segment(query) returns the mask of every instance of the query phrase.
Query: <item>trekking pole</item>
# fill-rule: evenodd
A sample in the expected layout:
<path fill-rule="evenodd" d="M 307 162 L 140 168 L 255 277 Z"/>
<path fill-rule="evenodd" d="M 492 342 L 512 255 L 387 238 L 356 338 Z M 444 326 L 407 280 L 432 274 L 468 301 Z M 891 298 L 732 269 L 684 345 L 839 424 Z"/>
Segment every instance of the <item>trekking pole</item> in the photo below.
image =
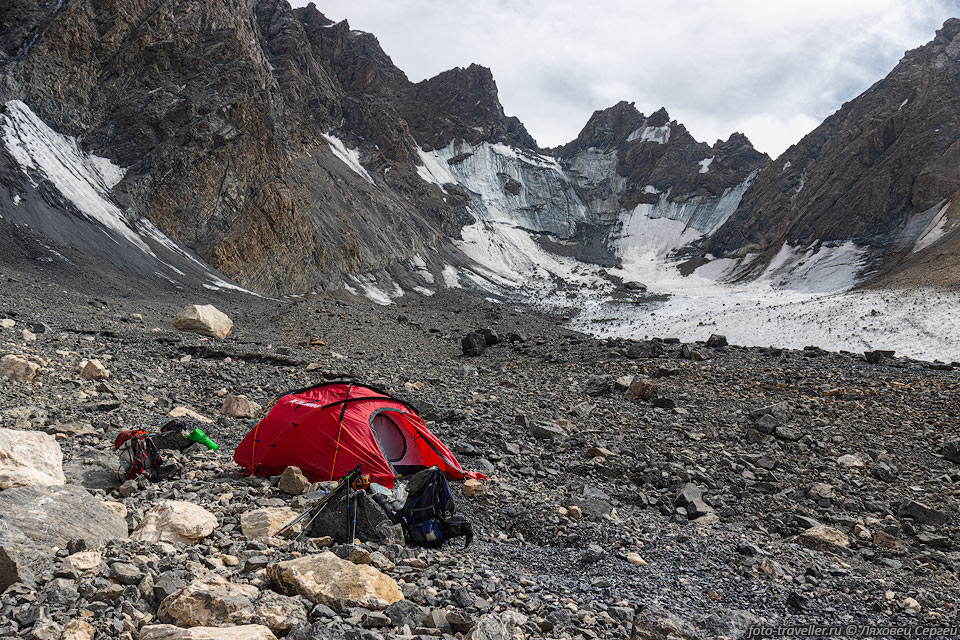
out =
<path fill-rule="evenodd" d="M 345 533 L 348 537 L 347 543 L 351 545 L 353 544 L 353 540 L 351 536 L 350 538 L 352 516 L 351 511 L 351 495 L 352 487 L 348 485 L 347 487 L 346 500 L 346 526 Z"/>
<path fill-rule="evenodd" d="M 353 545 L 355 540 L 356 521 L 357 517 L 359 491 L 353 491 L 353 502 L 352 519 L 350 533 L 350 544 Z"/>

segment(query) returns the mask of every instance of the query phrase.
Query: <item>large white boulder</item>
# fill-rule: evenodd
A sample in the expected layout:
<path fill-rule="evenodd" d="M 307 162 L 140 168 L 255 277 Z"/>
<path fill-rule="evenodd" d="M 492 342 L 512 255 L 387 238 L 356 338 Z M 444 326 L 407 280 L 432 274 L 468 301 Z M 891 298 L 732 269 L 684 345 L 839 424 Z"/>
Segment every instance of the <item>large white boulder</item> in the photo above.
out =
<path fill-rule="evenodd" d="M 131 539 L 144 541 L 192 544 L 210 535 L 219 524 L 216 516 L 198 505 L 188 502 L 167 500 L 149 509 L 141 522 L 131 535 Z"/>
<path fill-rule="evenodd" d="M 66 481 L 62 468 L 63 456 L 60 446 L 53 436 L 40 432 L 15 430 L 0 428 L 0 489 L 22 486 L 41 486 L 64 485 Z"/>
<path fill-rule="evenodd" d="M 229 317 L 212 305 L 188 305 L 177 313 L 172 322 L 174 327 L 181 331 L 195 333 L 212 337 L 225 338 L 230 334 L 233 324 Z"/>
<path fill-rule="evenodd" d="M 283 593 L 303 595 L 316 604 L 323 604 L 340 611 L 346 611 L 354 606 L 375 610 L 381 610 L 393 603 L 403 599 L 403 595 L 395 580 L 369 565 L 361 565 L 342 559 L 327 550 L 321 553 L 272 564 L 267 567 L 267 573 L 275 586 Z"/>
<path fill-rule="evenodd" d="M 228 627 L 197 627 L 186 629 L 171 625 L 149 625 L 142 628 L 139 636 L 140 640 L 277 640 L 276 636 L 267 627 L 260 625 L 244 625 Z"/>
<path fill-rule="evenodd" d="M 267 591 L 262 594 L 254 585 L 233 583 L 218 575 L 212 574 L 197 579 L 165 598 L 158 607 L 157 616 L 161 622 L 175 624 L 182 627 L 212 627 L 253 624 L 263 624 L 275 632 L 286 633 L 300 621 L 306 619 L 307 613 L 299 600 Z"/>

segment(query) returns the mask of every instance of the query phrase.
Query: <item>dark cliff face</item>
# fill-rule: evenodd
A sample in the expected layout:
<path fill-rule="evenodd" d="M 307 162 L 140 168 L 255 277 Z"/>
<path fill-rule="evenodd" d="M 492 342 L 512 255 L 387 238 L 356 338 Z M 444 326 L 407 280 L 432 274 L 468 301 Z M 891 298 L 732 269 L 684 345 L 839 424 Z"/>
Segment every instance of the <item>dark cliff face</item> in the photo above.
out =
<path fill-rule="evenodd" d="M 2 32 L 0 99 L 21 99 L 60 133 L 82 137 L 86 149 L 129 169 L 114 193 L 130 217 L 147 216 L 168 236 L 187 245 L 220 271 L 249 287 L 272 293 L 310 289 L 315 283 L 336 283 L 341 274 L 380 268 L 455 234 L 463 220 L 463 199 L 427 184 L 415 174 L 416 142 L 394 106 L 395 95 L 412 87 L 371 35 L 351 31 L 346 21 L 335 25 L 311 6 L 293 11 L 284 0 L 187 2 L 78 0 L 58 8 L 52 3 L 13 3 L 0 10 L 0 24 L 17 25 Z M 336 134 L 350 148 L 359 148 L 376 184 L 371 184 L 334 156 L 324 133 Z"/>
<path fill-rule="evenodd" d="M 907 53 L 893 72 L 847 104 L 762 171 L 730 221 L 712 238 L 707 249 L 720 256 L 751 245 L 772 249 L 783 243 L 808 244 L 814 241 L 855 241 L 881 249 L 896 249 L 899 237 L 912 219 L 953 198 L 960 187 L 960 92 L 960 20 L 948 20 L 932 42 Z"/>

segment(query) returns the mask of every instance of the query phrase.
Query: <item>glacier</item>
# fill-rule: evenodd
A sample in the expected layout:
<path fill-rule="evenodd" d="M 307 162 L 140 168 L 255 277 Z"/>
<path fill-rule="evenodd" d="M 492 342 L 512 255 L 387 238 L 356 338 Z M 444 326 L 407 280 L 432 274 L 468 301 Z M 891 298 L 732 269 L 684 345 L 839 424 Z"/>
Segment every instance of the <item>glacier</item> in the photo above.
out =
<path fill-rule="evenodd" d="M 960 360 L 960 322 L 950 310 L 960 303 L 960 293 L 923 290 L 893 293 L 879 290 L 852 290 L 862 279 L 867 266 L 866 251 L 853 242 L 784 246 L 771 261 L 748 281 L 741 281 L 759 256 L 751 253 L 737 259 L 709 257 L 690 270 L 682 251 L 713 233 L 734 213 L 756 173 L 718 196 L 672 202 L 670 188 L 644 187 L 644 193 L 659 195 L 657 202 L 619 211 L 611 225 L 606 244 L 619 260 L 617 267 L 605 268 L 551 251 L 544 243 L 570 244 L 580 224 L 606 224 L 626 181 L 615 173 L 616 152 L 590 148 L 562 168 L 554 158 L 485 143 L 473 146 L 462 144 L 427 153 L 472 197 L 469 209 L 475 221 L 464 228 L 458 247 L 480 267 L 474 270 L 445 266 L 443 273 L 444 286 L 463 286 L 464 281 L 507 300 L 571 314 L 570 327 L 596 335 L 636 338 L 671 335 L 685 341 L 705 340 L 711 333 L 723 333 L 735 344 L 797 348 L 814 345 L 833 350 L 894 349 L 901 355 L 930 360 Z M 945 207 L 937 207 L 910 236 L 915 251 L 935 242 L 943 231 Z M 624 297 L 620 282 L 642 282 L 649 288 L 643 299 Z M 585 203 L 577 187 L 603 187 L 600 198 Z M 513 193 L 504 189 L 507 179 L 514 181 Z"/>

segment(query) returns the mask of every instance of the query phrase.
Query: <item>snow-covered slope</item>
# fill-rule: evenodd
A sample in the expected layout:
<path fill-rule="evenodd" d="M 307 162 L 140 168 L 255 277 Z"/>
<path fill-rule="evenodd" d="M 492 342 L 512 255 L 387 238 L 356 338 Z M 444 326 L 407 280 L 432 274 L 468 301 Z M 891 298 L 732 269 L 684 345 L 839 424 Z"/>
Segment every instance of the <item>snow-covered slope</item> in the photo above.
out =
<path fill-rule="evenodd" d="M 0 193 L 0 224 L 20 231 L 21 237 L 38 237 L 34 251 L 38 259 L 63 263 L 68 266 L 74 261 L 95 258 L 111 263 L 125 274 L 158 279 L 170 285 L 245 290 L 225 280 L 221 275 L 163 234 L 146 218 L 128 218 L 111 193 L 125 176 L 125 170 L 106 159 L 83 152 L 76 139 L 58 133 L 49 127 L 22 101 L 14 100 L 6 103 L 6 109 L 0 117 L 0 163 L 7 165 L 8 193 Z"/>

